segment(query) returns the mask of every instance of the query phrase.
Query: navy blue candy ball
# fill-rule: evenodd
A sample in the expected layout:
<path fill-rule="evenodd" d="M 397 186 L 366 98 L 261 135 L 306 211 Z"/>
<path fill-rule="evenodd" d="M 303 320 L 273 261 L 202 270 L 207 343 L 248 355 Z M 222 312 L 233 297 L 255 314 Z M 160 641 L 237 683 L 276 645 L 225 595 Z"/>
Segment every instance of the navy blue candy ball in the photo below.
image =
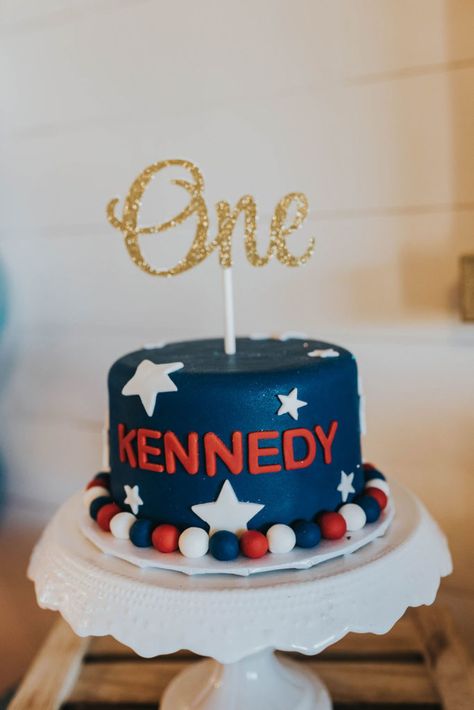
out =
<path fill-rule="evenodd" d="M 365 480 L 367 481 L 373 479 L 386 480 L 384 475 L 382 472 L 375 468 L 366 468 L 365 463 L 364 466 L 364 472 Z"/>
<path fill-rule="evenodd" d="M 316 523 L 303 520 L 298 520 L 290 527 L 292 527 L 296 537 L 296 546 L 303 548 L 312 548 L 319 544 L 321 537 L 321 532 L 320 527 Z"/>
<path fill-rule="evenodd" d="M 229 531 L 221 530 L 212 535 L 209 542 L 209 551 L 215 559 L 222 561 L 234 560 L 239 554 L 239 540 L 235 534 Z"/>
<path fill-rule="evenodd" d="M 381 513 L 381 508 L 379 504 L 376 499 L 371 496 L 362 496 L 353 501 L 363 509 L 366 515 L 367 523 L 372 523 L 378 520 Z"/>
<path fill-rule="evenodd" d="M 114 502 L 110 496 L 102 496 L 94 499 L 91 503 L 89 507 L 89 514 L 92 519 L 96 520 L 99 511 L 103 506 Z"/>
<path fill-rule="evenodd" d="M 155 525 L 152 521 L 145 519 L 139 519 L 131 526 L 129 534 L 130 541 L 136 546 L 143 548 L 150 547 L 152 544 L 152 535 Z"/>
<path fill-rule="evenodd" d="M 106 472 L 100 472 L 96 474 L 94 478 L 98 480 L 102 481 L 105 487 L 110 487 L 110 473 Z"/>

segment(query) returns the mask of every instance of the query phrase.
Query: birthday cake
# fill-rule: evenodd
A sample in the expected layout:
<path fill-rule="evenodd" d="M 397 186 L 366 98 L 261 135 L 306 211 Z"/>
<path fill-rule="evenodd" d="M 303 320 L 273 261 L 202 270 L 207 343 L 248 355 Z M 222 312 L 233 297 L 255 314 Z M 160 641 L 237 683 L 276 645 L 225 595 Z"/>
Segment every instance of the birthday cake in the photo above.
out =
<path fill-rule="evenodd" d="M 282 555 L 297 547 L 316 548 L 322 539 L 334 541 L 377 521 L 387 504 L 389 489 L 382 473 L 361 459 L 361 398 L 356 360 L 352 354 L 339 346 L 312 340 L 238 339 L 236 355 L 226 355 L 221 340 L 196 340 L 143 349 L 127 354 L 114 363 L 109 372 L 109 471 L 100 472 L 89 484 L 83 498 L 89 514 L 102 530 L 137 547 L 154 547 L 158 556 L 177 551 L 186 557 L 210 556 L 225 562 L 241 555 L 254 559 L 270 553 Z"/>
<path fill-rule="evenodd" d="M 233 207 L 223 199 L 216 204 L 217 235 L 211 240 L 203 177 L 197 166 L 187 160 L 171 159 L 151 164 L 134 180 L 124 201 L 121 215 L 117 214 L 119 198 L 112 199 L 107 206 L 108 222 L 124 235 L 125 246 L 133 262 L 147 274 L 167 278 L 188 271 L 217 250 L 224 277 L 225 340 L 197 340 L 138 350 L 119 359 L 108 372 L 109 414 L 107 471 L 99 472 L 88 485 L 84 495 L 86 509 L 99 528 L 121 542 L 113 549 L 86 526 L 86 534 L 105 550 L 141 565 L 143 554 L 134 556 L 124 549 L 125 544 L 137 549 L 154 548 L 158 567 L 162 558 L 176 554 L 195 559 L 209 555 L 211 559 L 226 563 L 241 556 L 251 559 L 292 554 L 296 565 L 309 566 L 334 554 L 346 554 L 348 547 L 335 544 L 347 535 L 352 550 L 374 538 L 374 527 L 365 534 L 360 531 L 385 517 L 385 526 L 391 521 L 385 512 L 390 491 L 382 473 L 361 459 L 361 396 L 356 362 L 352 354 L 340 347 L 313 340 L 268 338 L 264 339 L 235 338 L 232 293 L 232 237 L 238 218 L 243 215 L 246 258 L 253 267 L 264 267 L 274 256 L 282 265 L 293 268 L 306 264 L 316 244 L 312 237 L 299 257 L 289 250 L 288 237 L 302 225 L 308 213 L 308 201 L 303 192 L 290 192 L 275 205 L 266 252 L 260 254 L 257 239 L 257 209 L 253 196 L 243 195 Z M 157 225 L 141 226 L 139 213 L 145 191 L 156 174 L 182 172 L 170 182 L 186 193 L 190 201 L 180 213 Z M 195 235 L 186 255 L 170 268 L 155 268 L 141 251 L 140 236 L 168 231 L 189 220 L 194 222 Z M 334 551 L 303 558 L 292 552 L 327 546 L 327 541 L 334 541 Z"/>

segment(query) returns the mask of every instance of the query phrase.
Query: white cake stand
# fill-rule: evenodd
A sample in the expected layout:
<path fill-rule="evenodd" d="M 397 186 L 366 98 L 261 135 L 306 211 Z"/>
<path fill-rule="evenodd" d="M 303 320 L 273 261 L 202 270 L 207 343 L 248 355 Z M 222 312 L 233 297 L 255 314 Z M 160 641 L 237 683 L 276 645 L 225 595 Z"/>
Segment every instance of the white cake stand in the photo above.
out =
<path fill-rule="evenodd" d="M 261 710 L 270 706 L 273 710 L 329 710 L 331 703 L 325 687 L 314 675 L 291 662 L 274 657 L 274 649 L 297 651 L 308 655 L 318 653 L 350 632 L 386 633 L 408 608 L 434 602 L 441 578 L 451 572 L 451 560 L 445 537 L 419 501 L 409 491 L 393 483 L 396 517 L 387 534 L 354 553 L 324 563 L 307 570 L 272 572 L 243 578 L 227 575 L 186 576 L 180 573 L 154 569 L 140 569 L 124 561 L 103 554 L 80 533 L 77 522 L 81 497 L 75 496 L 62 507 L 48 525 L 33 554 L 28 574 L 34 582 L 39 605 L 59 611 L 78 635 L 112 636 L 146 658 L 186 648 L 211 659 L 194 664 L 171 681 L 160 706 L 164 710 Z"/>

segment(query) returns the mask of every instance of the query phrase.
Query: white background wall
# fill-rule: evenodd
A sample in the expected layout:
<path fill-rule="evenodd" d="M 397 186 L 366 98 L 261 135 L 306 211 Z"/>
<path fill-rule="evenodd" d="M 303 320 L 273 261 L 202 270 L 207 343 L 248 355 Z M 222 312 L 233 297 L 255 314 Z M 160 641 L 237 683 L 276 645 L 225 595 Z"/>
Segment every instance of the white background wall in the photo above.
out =
<path fill-rule="evenodd" d="M 244 262 L 241 236 L 235 237 L 238 332 L 299 330 L 344 344 L 356 352 L 366 385 L 369 432 L 365 442 L 366 457 L 419 493 L 449 533 L 458 564 L 452 589 L 474 590 L 472 546 L 466 543 L 472 528 L 474 465 L 474 329 L 459 320 L 457 300 L 459 254 L 474 252 L 474 3 L 470 0 L 262 0 L 170 2 L 155 0 L 3 0 L 0 34 L 1 138 L 1 252 L 10 292 L 9 330 L 2 347 L 1 446 L 6 459 L 10 504 L 47 513 L 88 478 L 99 467 L 100 426 L 106 404 L 105 377 L 113 358 L 148 341 L 214 335 L 221 333 L 220 277 L 215 256 L 188 274 L 167 281 L 142 274 L 127 258 L 121 236 L 106 224 L 104 205 L 114 194 L 124 195 L 133 178 L 146 164 L 169 156 L 194 159 L 206 177 L 208 205 L 250 192 L 257 198 L 263 244 L 274 204 L 286 191 L 304 189 L 312 207 L 311 221 L 295 240 L 295 252 L 313 232 L 319 241 L 311 264 L 297 271 L 274 264 L 260 271 Z M 172 233 L 148 241 L 158 255 L 162 244 L 183 255 L 185 239 Z M 148 213 L 151 223 L 163 215 L 157 192 Z"/>

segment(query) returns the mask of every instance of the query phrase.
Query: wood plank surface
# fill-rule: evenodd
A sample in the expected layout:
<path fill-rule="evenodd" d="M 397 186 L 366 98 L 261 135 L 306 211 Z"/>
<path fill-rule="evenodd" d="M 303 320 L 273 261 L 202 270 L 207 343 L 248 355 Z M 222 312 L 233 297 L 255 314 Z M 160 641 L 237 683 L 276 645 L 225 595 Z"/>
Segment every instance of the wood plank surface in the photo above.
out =
<path fill-rule="evenodd" d="M 437 605 L 433 607 L 426 607 L 421 610 L 416 610 L 414 617 L 415 623 L 422 642 L 426 664 L 434 685 L 442 700 L 445 710 L 474 710 L 474 675 L 473 666 L 467 651 L 456 633 L 449 613 L 441 606 Z"/>
<path fill-rule="evenodd" d="M 411 614 L 409 612 L 398 621 L 388 634 L 381 635 L 373 634 L 362 634 L 350 633 L 338 642 L 324 651 L 320 657 L 325 659 L 342 658 L 355 654 L 358 658 L 374 656 L 380 659 L 387 658 L 415 656 L 422 653 L 422 646 L 417 634 Z M 99 659 L 126 658 L 136 657 L 133 651 L 109 636 L 93 638 L 87 652 L 89 660 Z M 313 657 L 304 657 L 299 654 L 294 654 L 301 660 Z M 178 655 L 182 656 L 186 652 L 181 651 Z"/>
<path fill-rule="evenodd" d="M 351 634 L 317 657 L 308 657 L 294 654 L 294 658 L 319 675 L 328 688 L 337 707 L 363 708 L 439 708 L 441 700 L 444 710 L 471 710 L 474 706 L 474 695 L 472 687 L 472 668 L 465 650 L 455 634 L 449 615 L 440 607 L 410 610 L 387 635 L 381 636 L 369 634 Z M 154 659 L 141 659 L 129 649 L 108 637 L 91 640 L 77 638 L 63 620 L 59 620 L 38 655 L 11 705 L 10 710 L 55 710 L 59 708 L 95 710 L 100 707 L 148 708 L 156 705 L 169 682 L 180 672 L 196 660 L 196 655 L 186 651 Z"/>
<path fill-rule="evenodd" d="M 191 662 L 182 659 L 175 661 L 171 660 L 167 662 L 152 660 L 136 663 L 132 661 L 123 661 L 87 664 L 83 668 L 76 685 L 68 699 L 68 703 L 77 703 L 106 702 L 113 706 L 116 703 L 156 703 L 161 697 L 168 683 Z"/>
<path fill-rule="evenodd" d="M 34 660 L 17 693 L 9 706 L 9 710 L 57 710 L 69 693 L 74 684 L 80 669 L 83 657 L 89 643 L 89 639 L 76 636 L 66 622 L 61 617 L 56 623 Z"/>
<path fill-rule="evenodd" d="M 334 700 L 341 703 L 354 702 L 404 704 L 415 700 L 420 703 L 431 704 L 436 703 L 438 698 L 427 672 L 422 664 L 378 662 L 360 662 L 355 661 L 320 661 L 316 663 L 308 663 L 306 667 L 312 668 L 327 685 Z M 192 661 L 175 659 L 166 662 L 152 660 L 140 663 L 124 660 L 113 662 L 101 662 L 86 664 L 69 699 L 70 703 L 106 702 L 112 705 L 116 703 L 147 703 L 156 702 L 161 696 L 168 683 Z"/>
<path fill-rule="evenodd" d="M 327 686 L 331 696 L 336 703 L 358 703 L 391 704 L 397 707 L 408 703 L 433 704 L 438 703 L 438 697 L 425 668 L 420 664 L 362 662 L 352 661 L 345 661 L 340 663 L 328 662 L 316 663 L 312 666 L 317 674 Z"/>

